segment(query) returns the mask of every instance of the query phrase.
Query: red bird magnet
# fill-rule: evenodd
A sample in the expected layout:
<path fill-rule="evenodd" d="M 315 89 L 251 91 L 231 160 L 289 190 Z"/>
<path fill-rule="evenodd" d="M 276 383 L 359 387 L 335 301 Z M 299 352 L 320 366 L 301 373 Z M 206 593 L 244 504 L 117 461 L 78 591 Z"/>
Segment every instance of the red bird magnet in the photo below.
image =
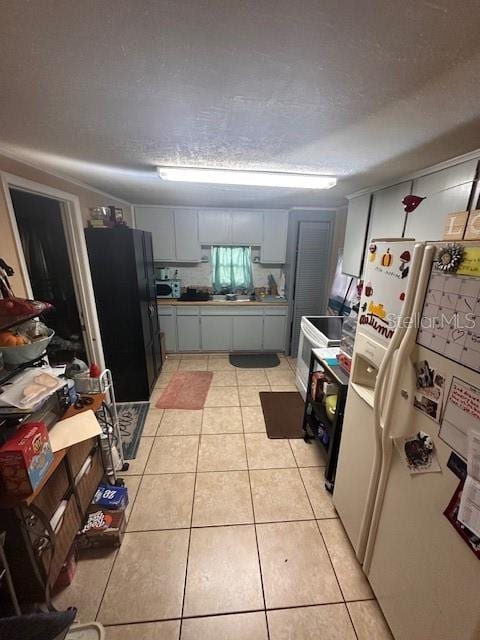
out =
<path fill-rule="evenodd" d="M 403 206 L 404 204 L 404 209 L 406 213 L 410 213 L 414 211 L 425 198 L 413 194 L 405 196 L 402 202 Z"/>

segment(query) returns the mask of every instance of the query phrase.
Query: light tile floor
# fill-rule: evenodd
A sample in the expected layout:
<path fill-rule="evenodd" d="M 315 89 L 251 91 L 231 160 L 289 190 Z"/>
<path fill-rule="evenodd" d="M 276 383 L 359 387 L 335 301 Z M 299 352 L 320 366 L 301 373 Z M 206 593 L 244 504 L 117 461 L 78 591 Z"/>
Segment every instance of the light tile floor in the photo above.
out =
<path fill-rule="evenodd" d="M 152 405 L 177 370 L 213 370 L 214 378 L 204 411 L 150 410 L 139 450 L 125 478 L 130 497 L 127 532 L 119 552 L 82 554 L 73 585 L 55 597 L 57 606 L 77 605 L 81 621 L 97 619 L 107 626 L 107 640 L 365 640 L 392 640 L 391 635 L 335 511 L 330 495 L 324 488 L 324 460 L 318 444 L 307 445 L 301 440 L 268 440 L 258 391 L 294 391 L 295 359 L 281 357 L 281 366 L 276 369 L 239 370 L 232 367 L 225 355 L 188 354 L 169 358 L 152 397 Z"/>

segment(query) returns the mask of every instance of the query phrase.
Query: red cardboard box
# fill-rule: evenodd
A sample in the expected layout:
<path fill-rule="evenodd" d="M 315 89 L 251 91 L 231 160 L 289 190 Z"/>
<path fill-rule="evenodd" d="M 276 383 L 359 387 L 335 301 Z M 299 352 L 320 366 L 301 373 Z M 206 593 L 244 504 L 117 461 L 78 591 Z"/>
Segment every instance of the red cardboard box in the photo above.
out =
<path fill-rule="evenodd" d="M 48 430 L 45 424 L 40 422 L 36 423 L 23 424 L 17 431 L 0 449 L 0 475 L 2 479 L 5 492 L 11 495 L 27 495 L 34 491 L 46 474 L 53 461 L 53 456 L 48 437 Z"/>
<path fill-rule="evenodd" d="M 87 514 L 87 521 L 77 536 L 77 545 L 81 548 L 111 547 L 115 548 L 121 545 L 125 531 L 126 523 L 125 512 L 122 510 L 110 510 L 93 505 L 90 505 Z"/>

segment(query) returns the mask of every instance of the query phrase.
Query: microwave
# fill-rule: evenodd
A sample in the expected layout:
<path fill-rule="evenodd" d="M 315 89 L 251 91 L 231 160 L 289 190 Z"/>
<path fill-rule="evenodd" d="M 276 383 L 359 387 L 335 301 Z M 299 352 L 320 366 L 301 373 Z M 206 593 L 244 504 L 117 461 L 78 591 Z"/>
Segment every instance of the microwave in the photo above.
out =
<path fill-rule="evenodd" d="M 155 282 L 156 298 L 179 298 L 181 295 L 181 280 L 156 280 Z"/>

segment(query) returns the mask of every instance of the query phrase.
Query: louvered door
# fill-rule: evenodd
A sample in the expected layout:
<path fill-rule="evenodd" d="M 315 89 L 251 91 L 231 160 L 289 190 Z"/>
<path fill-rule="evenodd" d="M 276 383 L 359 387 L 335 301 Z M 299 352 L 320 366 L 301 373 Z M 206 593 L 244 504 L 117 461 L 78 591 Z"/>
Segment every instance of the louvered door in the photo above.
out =
<path fill-rule="evenodd" d="M 301 317 L 305 315 L 324 315 L 326 311 L 330 262 L 331 223 L 327 221 L 299 221 L 297 256 L 295 279 L 294 306 L 292 328 L 291 354 L 297 356 Z"/>

